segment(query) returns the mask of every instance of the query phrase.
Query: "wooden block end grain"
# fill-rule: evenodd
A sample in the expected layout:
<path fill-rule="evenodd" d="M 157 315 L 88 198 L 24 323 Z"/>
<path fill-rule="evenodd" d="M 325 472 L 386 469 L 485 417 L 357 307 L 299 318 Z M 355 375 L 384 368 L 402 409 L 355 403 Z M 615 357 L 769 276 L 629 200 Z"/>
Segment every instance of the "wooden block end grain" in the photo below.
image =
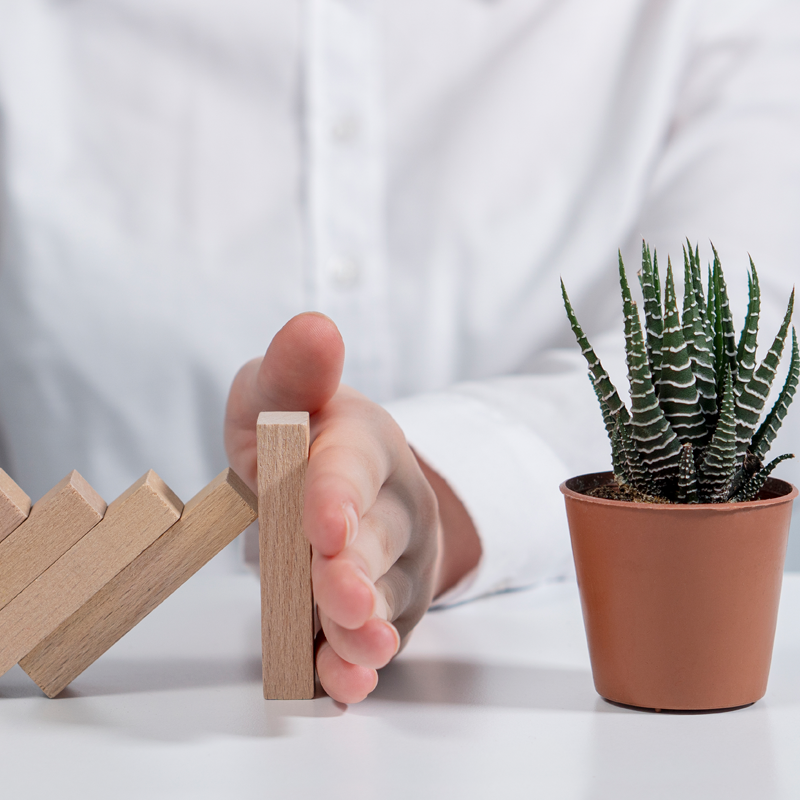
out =
<path fill-rule="evenodd" d="M 74 679 L 257 518 L 257 501 L 255 495 L 231 469 L 226 469 L 186 504 L 180 519 L 25 657 L 19 664 L 49 697 L 55 697 Z"/>
<path fill-rule="evenodd" d="M 16 484 L 4 470 L 0 469 L 0 542 L 4 539 L 27 518 L 31 507 L 30 497 Z"/>
<path fill-rule="evenodd" d="M 310 699 L 314 697 L 314 644 L 313 603 L 310 568 L 310 546 L 304 534 L 302 522 L 305 477 L 310 438 L 309 415 L 305 412 L 261 412 L 257 426 L 259 531 L 262 611 L 262 646 L 264 697 L 268 699 Z"/>

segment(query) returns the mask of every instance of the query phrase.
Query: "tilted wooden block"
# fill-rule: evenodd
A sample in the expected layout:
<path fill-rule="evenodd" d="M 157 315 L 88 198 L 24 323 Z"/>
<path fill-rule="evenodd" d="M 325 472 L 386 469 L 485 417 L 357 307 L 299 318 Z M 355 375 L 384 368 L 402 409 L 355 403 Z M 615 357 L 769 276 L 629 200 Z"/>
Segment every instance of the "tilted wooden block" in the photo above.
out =
<path fill-rule="evenodd" d="M 74 470 L 34 504 L 26 521 L 0 542 L 0 608 L 5 606 L 55 562 L 89 531 L 101 521 L 106 511 L 106 504 L 93 488 Z"/>
<path fill-rule="evenodd" d="M 227 469 L 186 504 L 181 518 L 38 645 L 19 664 L 49 697 L 55 697 L 76 677 L 257 518 L 257 500 L 254 494 L 232 470 Z"/>
<path fill-rule="evenodd" d="M 259 415 L 257 429 L 258 488 L 262 616 L 262 648 L 264 697 L 268 699 L 309 699 L 314 697 L 314 644 L 313 603 L 310 569 L 310 545 L 303 532 L 302 519 L 305 475 L 309 449 L 309 415 L 305 412 L 263 412 Z"/>
<path fill-rule="evenodd" d="M 16 484 L 4 470 L 0 469 L 0 541 L 2 541 L 27 518 L 31 507 L 30 497 Z"/>
<path fill-rule="evenodd" d="M 56 629 L 174 523 L 181 515 L 182 503 L 153 471 L 149 472 L 108 507 L 104 518 L 37 579 L 0 610 L 0 676 L 6 672 Z"/>

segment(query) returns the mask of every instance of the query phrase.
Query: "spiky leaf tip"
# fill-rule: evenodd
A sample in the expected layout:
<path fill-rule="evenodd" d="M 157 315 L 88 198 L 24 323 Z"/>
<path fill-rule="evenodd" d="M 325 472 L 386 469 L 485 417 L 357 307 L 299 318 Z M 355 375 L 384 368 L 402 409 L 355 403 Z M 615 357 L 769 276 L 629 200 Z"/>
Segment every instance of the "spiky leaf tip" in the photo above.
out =
<path fill-rule="evenodd" d="M 792 355 L 788 373 L 778 398 L 767 416 L 750 442 L 749 449 L 752 454 L 762 460 L 769 450 L 787 413 L 789 407 L 794 397 L 800 378 L 800 355 L 795 328 L 792 326 Z"/>
<path fill-rule="evenodd" d="M 568 296 L 563 280 L 561 280 L 561 288 L 564 305 L 572 329 L 582 353 L 588 364 L 591 382 L 600 404 L 607 433 L 610 438 L 614 427 L 614 417 L 624 406 L 615 387 L 611 381 L 609 376 L 588 340 L 578 321 Z"/>

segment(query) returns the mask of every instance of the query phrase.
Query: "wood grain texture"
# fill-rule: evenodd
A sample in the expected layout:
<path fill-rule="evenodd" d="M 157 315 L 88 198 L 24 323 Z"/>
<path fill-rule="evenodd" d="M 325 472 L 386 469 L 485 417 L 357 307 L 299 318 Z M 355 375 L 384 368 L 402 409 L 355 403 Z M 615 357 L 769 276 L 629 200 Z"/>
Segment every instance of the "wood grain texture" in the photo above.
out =
<path fill-rule="evenodd" d="M 55 697 L 74 679 L 257 518 L 257 497 L 232 470 L 227 469 L 186 504 L 181 518 L 20 661 L 20 665 L 49 697 Z"/>
<path fill-rule="evenodd" d="M 0 543 L 28 517 L 31 507 L 30 497 L 16 484 L 4 470 L 0 469 Z"/>
<path fill-rule="evenodd" d="M 257 429 L 259 526 L 262 617 L 262 648 L 264 697 L 268 699 L 311 699 L 314 695 L 313 603 L 310 569 L 310 546 L 303 532 L 302 519 L 305 475 L 309 449 L 309 415 L 304 412 L 263 412 L 259 415 Z"/>
<path fill-rule="evenodd" d="M 91 529 L 101 521 L 106 511 L 106 504 L 93 488 L 74 470 L 34 504 L 26 521 L 0 542 L 0 608 L 5 606 L 64 554 Z"/>
<path fill-rule="evenodd" d="M 153 471 L 149 472 L 108 507 L 104 518 L 37 579 L 0 610 L 0 676 L 7 671 L 56 629 L 176 521 L 181 515 L 182 503 Z"/>

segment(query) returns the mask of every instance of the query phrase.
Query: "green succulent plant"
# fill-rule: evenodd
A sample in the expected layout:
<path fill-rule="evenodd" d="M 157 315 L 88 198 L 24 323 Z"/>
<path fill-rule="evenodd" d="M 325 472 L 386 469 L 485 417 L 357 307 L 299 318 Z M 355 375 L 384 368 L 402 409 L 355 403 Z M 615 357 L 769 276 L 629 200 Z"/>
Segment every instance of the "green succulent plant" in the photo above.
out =
<path fill-rule="evenodd" d="M 755 499 L 773 468 L 793 454 L 784 454 L 764 464 L 765 458 L 792 401 L 800 378 L 800 357 L 794 326 L 790 367 L 779 396 L 761 424 L 760 419 L 781 358 L 791 321 L 794 298 L 793 289 L 781 327 L 761 363 L 755 364 L 760 311 L 759 280 L 751 258 L 748 276 L 749 300 L 745 323 L 737 342 L 720 261 L 715 249 L 704 292 L 698 249 L 687 242 L 684 251 L 685 286 L 682 308 L 679 312 L 672 267 L 668 260 L 663 296 L 656 254 L 643 242 L 642 268 L 638 276 L 642 291 L 645 322 L 644 328 L 630 291 L 621 254 L 618 263 L 623 306 L 627 363 L 630 388 L 630 409 L 622 400 L 579 324 L 562 281 L 562 295 L 570 324 L 589 366 L 589 376 L 598 399 L 611 446 L 614 478 L 622 491 L 636 499 L 654 502 L 697 503 L 741 502 Z"/>

